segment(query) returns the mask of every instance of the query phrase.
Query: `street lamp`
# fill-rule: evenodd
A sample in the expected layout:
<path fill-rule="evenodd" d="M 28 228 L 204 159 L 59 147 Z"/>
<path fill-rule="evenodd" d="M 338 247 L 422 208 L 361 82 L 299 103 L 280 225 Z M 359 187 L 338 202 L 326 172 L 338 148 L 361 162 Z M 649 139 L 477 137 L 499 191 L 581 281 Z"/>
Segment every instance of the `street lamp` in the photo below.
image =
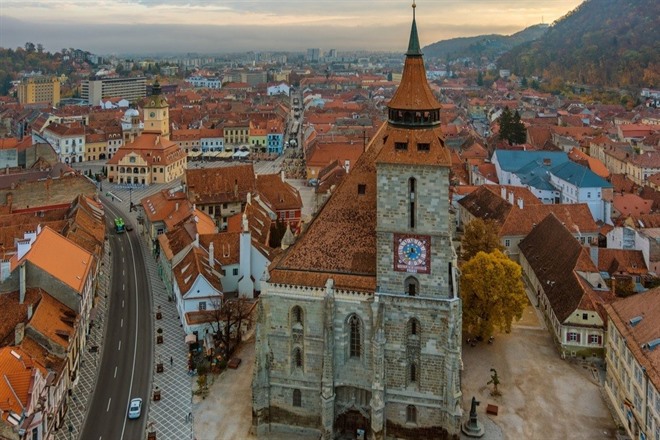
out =
<path fill-rule="evenodd" d="M 132 212 L 133 210 L 132 193 L 132 187 L 129 187 L 129 197 L 130 203 L 129 208 L 129 212 Z"/>

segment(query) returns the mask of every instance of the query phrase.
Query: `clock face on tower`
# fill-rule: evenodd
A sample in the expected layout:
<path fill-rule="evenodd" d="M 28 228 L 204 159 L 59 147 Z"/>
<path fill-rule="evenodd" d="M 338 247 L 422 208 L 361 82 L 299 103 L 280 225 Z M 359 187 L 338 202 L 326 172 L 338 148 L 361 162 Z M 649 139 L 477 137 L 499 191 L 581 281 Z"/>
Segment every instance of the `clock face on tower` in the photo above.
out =
<path fill-rule="evenodd" d="M 156 116 L 155 112 L 151 112 L 150 115 L 151 118 L 154 118 Z"/>
<path fill-rule="evenodd" d="M 394 270 L 398 271 L 429 274 L 430 272 L 430 236 L 394 234 Z"/>

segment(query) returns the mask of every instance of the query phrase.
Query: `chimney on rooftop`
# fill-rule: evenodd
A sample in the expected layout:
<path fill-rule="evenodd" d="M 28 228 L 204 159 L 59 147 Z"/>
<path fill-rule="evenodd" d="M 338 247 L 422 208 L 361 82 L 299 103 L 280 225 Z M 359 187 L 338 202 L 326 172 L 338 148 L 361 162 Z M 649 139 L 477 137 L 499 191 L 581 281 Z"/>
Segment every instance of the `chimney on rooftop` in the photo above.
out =
<path fill-rule="evenodd" d="M 590 256 L 592 261 L 596 267 L 598 267 L 599 253 L 599 249 L 597 245 L 591 245 L 590 248 Z"/>
<path fill-rule="evenodd" d="M 210 267 L 213 268 L 214 266 L 214 245 L 212 241 L 209 245 L 208 254 L 209 261 L 208 262 Z"/>
<path fill-rule="evenodd" d="M 20 345 L 24 337 L 25 329 L 25 324 L 26 323 L 20 322 L 16 325 L 15 330 L 15 345 Z"/>
<path fill-rule="evenodd" d="M 508 201 L 512 206 L 514 203 L 514 195 L 513 191 L 510 191 L 508 194 Z"/>
<path fill-rule="evenodd" d="M 506 200 L 507 196 L 507 191 L 505 187 L 501 187 L 501 198 L 504 200 Z"/>
<path fill-rule="evenodd" d="M 25 300 L 26 290 L 26 265 L 27 264 L 23 263 L 19 266 L 19 304 L 23 304 Z"/>
<path fill-rule="evenodd" d="M 176 202 L 175 205 L 175 211 L 178 211 L 179 209 L 179 202 Z"/>
<path fill-rule="evenodd" d="M 33 304 L 29 304 L 27 310 L 27 321 L 30 321 L 33 315 Z"/>
<path fill-rule="evenodd" d="M 523 209 L 524 203 L 522 198 L 520 196 L 517 200 L 517 204 L 519 208 L 519 209 Z"/>

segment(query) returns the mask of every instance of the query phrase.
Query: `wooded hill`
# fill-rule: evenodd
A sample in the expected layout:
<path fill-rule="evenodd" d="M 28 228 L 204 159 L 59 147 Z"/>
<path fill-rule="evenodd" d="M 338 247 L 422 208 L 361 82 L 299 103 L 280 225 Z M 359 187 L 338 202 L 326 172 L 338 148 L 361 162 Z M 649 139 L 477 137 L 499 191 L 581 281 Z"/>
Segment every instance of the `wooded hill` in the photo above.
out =
<path fill-rule="evenodd" d="M 539 24 L 527 28 L 510 36 L 494 34 L 471 37 L 455 38 L 447 40 L 443 40 L 429 45 L 423 48 L 424 55 L 429 58 L 454 59 L 468 57 L 476 61 L 483 57 L 485 57 L 491 60 L 497 56 L 521 44 L 538 39 L 546 32 L 548 25 L 544 24 Z"/>
<path fill-rule="evenodd" d="M 499 59 L 498 67 L 508 69 L 520 76 L 540 75 L 549 80 L 559 78 L 573 83 L 614 87 L 660 87 L 660 2 L 656 0 L 587 0 L 577 8 L 553 24 L 543 36 L 537 40 L 514 48 Z"/>

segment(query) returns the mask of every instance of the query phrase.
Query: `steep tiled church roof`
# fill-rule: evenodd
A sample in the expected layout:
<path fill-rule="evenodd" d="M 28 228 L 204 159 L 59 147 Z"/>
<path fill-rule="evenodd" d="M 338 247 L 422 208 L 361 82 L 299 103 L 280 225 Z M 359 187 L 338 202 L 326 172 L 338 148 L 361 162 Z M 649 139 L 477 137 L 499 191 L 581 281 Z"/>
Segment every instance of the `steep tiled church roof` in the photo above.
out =
<path fill-rule="evenodd" d="M 417 35 L 416 24 L 414 20 L 401 83 L 389 106 L 389 120 L 380 128 L 363 154 L 305 232 L 291 248 L 270 267 L 270 283 L 276 283 L 322 287 L 329 277 L 333 277 L 336 288 L 373 292 L 376 286 L 376 264 L 377 164 L 451 166 L 451 157 L 444 144 L 439 115 L 440 105 L 427 83 L 424 65 Z"/>

